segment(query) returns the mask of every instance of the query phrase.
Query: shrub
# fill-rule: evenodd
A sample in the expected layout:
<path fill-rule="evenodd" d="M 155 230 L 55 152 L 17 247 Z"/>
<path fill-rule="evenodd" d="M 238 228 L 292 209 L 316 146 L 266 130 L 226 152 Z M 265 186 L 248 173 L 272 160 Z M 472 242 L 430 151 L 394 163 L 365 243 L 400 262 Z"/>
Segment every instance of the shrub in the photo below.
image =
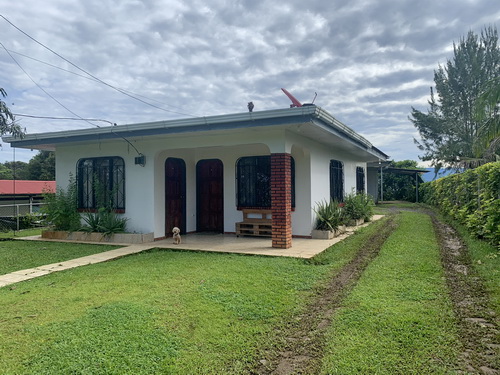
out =
<path fill-rule="evenodd" d="M 74 231 L 80 229 L 80 215 L 77 209 L 77 189 L 75 179 L 70 175 L 69 184 L 67 190 L 59 187 L 57 188 L 55 193 L 44 193 L 44 201 L 46 204 L 41 208 L 41 212 L 45 217 L 46 224 L 53 226 L 55 230 L 70 231 Z"/>
<path fill-rule="evenodd" d="M 325 200 L 318 203 L 316 208 L 314 210 L 316 214 L 315 230 L 336 231 L 340 225 L 342 225 L 344 219 L 343 218 L 344 214 L 342 209 L 337 201 L 331 199 L 329 203 Z"/>
<path fill-rule="evenodd" d="M 363 219 L 367 221 L 370 220 L 373 215 L 373 208 L 374 204 L 372 199 L 369 195 L 362 193 L 355 194 L 351 193 L 345 197 L 344 203 L 345 217 L 346 221 L 352 220 L 356 220 Z"/>
<path fill-rule="evenodd" d="M 101 208 L 96 214 L 88 212 L 84 217 L 84 220 L 87 225 L 81 228 L 82 231 L 103 233 L 105 235 L 110 235 L 116 233 L 122 233 L 126 232 L 126 224 L 128 220 L 127 218 L 122 218 L 112 211 Z"/>
<path fill-rule="evenodd" d="M 480 238 L 484 238 L 495 246 L 500 246 L 500 162 L 486 164 L 476 169 L 449 176 L 421 185 L 420 192 L 424 202 L 437 207 L 440 211 L 456 220 L 467 227 L 471 233 Z"/>

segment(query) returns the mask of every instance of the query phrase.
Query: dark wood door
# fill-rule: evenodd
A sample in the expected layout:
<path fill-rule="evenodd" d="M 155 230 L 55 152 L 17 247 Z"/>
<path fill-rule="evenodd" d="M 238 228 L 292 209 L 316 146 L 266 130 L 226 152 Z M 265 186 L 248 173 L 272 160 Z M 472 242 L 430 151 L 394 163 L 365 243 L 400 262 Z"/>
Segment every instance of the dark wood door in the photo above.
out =
<path fill-rule="evenodd" d="M 168 158 L 165 163 L 165 235 L 168 237 L 172 236 L 172 228 L 176 227 L 180 228 L 182 234 L 186 232 L 186 168 L 185 163 L 182 159 L 172 158 Z"/>
<path fill-rule="evenodd" d="M 206 231 L 217 232 L 222 233 L 224 223 L 223 208 L 224 210 L 223 202 L 224 198 L 223 189 L 223 165 L 221 161 L 217 159 L 209 159 L 207 160 L 202 160 L 197 163 L 197 231 L 201 232 Z"/>

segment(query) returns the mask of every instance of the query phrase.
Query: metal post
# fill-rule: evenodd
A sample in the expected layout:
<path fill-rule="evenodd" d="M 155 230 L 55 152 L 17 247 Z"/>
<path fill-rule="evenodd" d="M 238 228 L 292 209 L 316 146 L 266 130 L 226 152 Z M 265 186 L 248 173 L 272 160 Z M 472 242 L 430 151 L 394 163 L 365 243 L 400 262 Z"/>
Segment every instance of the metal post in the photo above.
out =
<path fill-rule="evenodd" d="M 415 176 L 416 188 L 416 202 L 417 204 L 419 200 L 418 191 L 418 172 L 415 172 Z"/>
<path fill-rule="evenodd" d="M 381 164 L 380 171 L 380 177 L 381 175 L 380 182 L 381 186 L 380 191 L 381 196 L 380 199 L 382 203 L 383 201 L 383 169 Z"/>
<path fill-rule="evenodd" d="M 20 214 L 19 205 L 16 205 L 16 217 L 17 227 L 17 231 L 21 230 L 20 229 Z"/>

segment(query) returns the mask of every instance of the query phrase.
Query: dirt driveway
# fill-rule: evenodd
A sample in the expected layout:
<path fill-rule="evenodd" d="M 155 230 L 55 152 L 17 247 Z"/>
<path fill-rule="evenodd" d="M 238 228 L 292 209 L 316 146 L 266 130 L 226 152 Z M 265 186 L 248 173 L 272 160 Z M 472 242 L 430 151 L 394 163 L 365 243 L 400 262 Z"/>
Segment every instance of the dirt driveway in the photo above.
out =
<path fill-rule="evenodd" d="M 493 311 L 488 308 L 488 296 L 480 278 L 474 271 L 466 248 L 453 228 L 441 221 L 430 211 L 424 211 L 431 216 L 440 247 L 442 264 L 456 317 L 463 350 L 460 356 L 461 373 L 483 374 L 488 375 L 499 374 L 500 362 L 499 322 Z M 315 374 L 318 370 L 326 342 L 325 335 L 337 309 L 341 306 L 343 300 L 356 284 L 366 267 L 378 254 L 384 243 L 396 228 L 395 217 L 389 217 L 387 223 L 382 230 L 373 235 L 358 252 L 354 259 L 346 265 L 319 291 L 306 311 L 300 316 L 282 333 L 283 346 L 274 352 L 263 353 L 263 357 L 256 366 L 255 373 L 260 375 Z"/>

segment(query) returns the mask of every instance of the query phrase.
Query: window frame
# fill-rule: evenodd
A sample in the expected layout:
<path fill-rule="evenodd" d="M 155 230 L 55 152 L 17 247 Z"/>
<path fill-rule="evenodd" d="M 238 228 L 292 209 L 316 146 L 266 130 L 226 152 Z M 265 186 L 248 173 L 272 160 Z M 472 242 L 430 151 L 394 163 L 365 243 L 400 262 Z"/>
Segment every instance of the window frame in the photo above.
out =
<path fill-rule="evenodd" d="M 329 171 L 330 191 L 330 198 L 339 202 L 343 202 L 344 200 L 345 189 L 344 186 L 344 164 L 341 160 L 330 159 Z"/>
<path fill-rule="evenodd" d="M 366 177 L 365 168 L 363 167 L 357 166 L 356 169 L 356 192 L 357 194 L 364 193 L 366 192 L 365 187 Z"/>
<path fill-rule="evenodd" d="M 235 173 L 236 179 L 236 205 L 238 210 L 247 209 L 272 209 L 271 194 L 271 155 L 256 155 L 254 156 L 242 156 L 236 162 L 236 169 Z M 291 156 L 291 201 L 292 209 L 296 208 L 295 207 L 295 161 Z M 243 173 L 243 167 L 247 168 L 247 173 L 252 174 L 246 182 Z M 260 189 L 267 189 L 264 193 L 260 192 L 260 195 L 250 196 L 258 191 Z M 243 193 L 243 190 L 246 186 L 249 191 Z M 241 163 L 249 163 L 245 166 L 242 166 Z M 262 176 L 253 175 L 260 173 Z"/>
<path fill-rule="evenodd" d="M 96 157 L 82 158 L 78 160 L 77 165 L 76 181 L 77 185 L 77 209 L 82 212 L 95 212 L 100 208 L 98 202 L 97 193 L 94 184 L 98 181 L 102 183 L 104 180 L 105 190 L 105 200 L 109 199 L 108 194 L 112 194 L 111 199 L 113 203 L 112 208 L 115 213 L 125 213 L 125 162 L 123 158 L 118 156 L 109 156 L 105 157 Z"/>

